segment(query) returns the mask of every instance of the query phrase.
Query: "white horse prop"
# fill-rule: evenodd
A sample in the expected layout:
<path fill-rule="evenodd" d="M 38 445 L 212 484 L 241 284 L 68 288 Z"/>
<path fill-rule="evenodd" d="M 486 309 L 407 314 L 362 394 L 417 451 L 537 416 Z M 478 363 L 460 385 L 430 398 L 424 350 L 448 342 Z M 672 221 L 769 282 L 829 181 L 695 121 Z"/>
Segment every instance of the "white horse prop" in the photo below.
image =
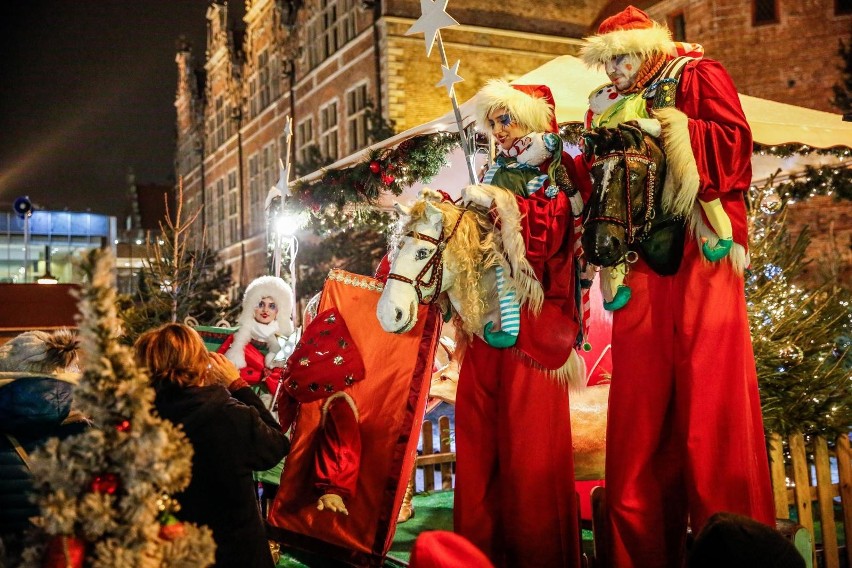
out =
<path fill-rule="evenodd" d="M 459 207 L 435 191 L 424 189 L 416 202 L 409 207 L 397 204 L 396 209 L 402 215 L 392 251 L 391 269 L 377 308 L 377 316 L 385 331 L 403 334 L 416 324 L 416 306 L 420 303 L 436 303 L 443 292 L 460 318 L 464 333 L 481 335 L 486 321 L 500 322 L 495 271 L 498 266 L 505 270 L 507 288 L 515 292 L 516 302 L 521 306 L 528 304 L 535 312 L 540 308 L 543 297 L 542 289 L 525 257 L 519 226 L 513 228 L 510 220 L 502 219 L 503 225 L 499 231 L 485 210 Z M 499 194 L 508 194 L 504 189 L 484 185 Z"/>

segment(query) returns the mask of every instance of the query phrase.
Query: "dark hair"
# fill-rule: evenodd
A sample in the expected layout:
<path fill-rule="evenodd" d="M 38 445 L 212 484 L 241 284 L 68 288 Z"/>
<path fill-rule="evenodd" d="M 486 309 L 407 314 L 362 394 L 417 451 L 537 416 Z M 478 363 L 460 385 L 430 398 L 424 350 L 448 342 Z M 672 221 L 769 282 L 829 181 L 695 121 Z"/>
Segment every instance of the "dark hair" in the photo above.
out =
<path fill-rule="evenodd" d="M 164 382 L 171 383 L 184 387 L 200 385 L 205 377 L 209 362 L 209 354 L 201 338 L 193 328 L 183 324 L 170 323 L 146 332 L 138 338 L 135 344 L 136 359 L 138 364 L 147 368 L 153 384 Z"/>

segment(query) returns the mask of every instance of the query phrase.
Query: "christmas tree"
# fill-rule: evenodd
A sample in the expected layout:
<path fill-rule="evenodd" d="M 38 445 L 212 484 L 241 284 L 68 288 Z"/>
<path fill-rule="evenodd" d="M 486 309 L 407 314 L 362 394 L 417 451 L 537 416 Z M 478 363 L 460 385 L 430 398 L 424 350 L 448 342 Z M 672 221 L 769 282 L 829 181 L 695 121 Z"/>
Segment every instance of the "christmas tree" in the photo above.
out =
<path fill-rule="evenodd" d="M 239 311 L 239 302 L 232 301 L 229 292 L 232 282 L 230 267 L 218 265 L 216 254 L 205 247 L 195 250 L 190 247 L 190 232 L 200 211 L 184 215 L 182 183 L 177 191 L 175 218 L 167 217 L 161 225 L 161 233 L 148 245 L 148 258 L 139 274 L 138 291 L 135 295 L 121 299 L 121 316 L 125 326 L 126 339 L 132 342 L 139 334 L 158 325 L 171 322 L 182 322 L 189 316 L 202 325 L 213 325 L 219 320 L 234 316 Z"/>
<path fill-rule="evenodd" d="M 829 281 L 811 290 L 798 282 L 797 278 L 806 264 L 805 253 L 810 238 L 806 229 L 793 239 L 786 226 L 787 202 L 800 191 L 790 184 L 776 186 L 772 177 L 763 188 L 755 189 L 750 193 L 750 251 L 752 266 L 746 278 L 746 292 L 766 430 L 784 435 L 798 431 L 806 435 L 821 435 L 831 438 L 852 428 L 852 387 L 850 340 L 852 333 L 852 313 L 850 309 L 850 291 L 838 282 Z"/>
<path fill-rule="evenodd" d="M 92 420 L 93 426 L 84 433 L 62 440 L 53 439 L 33 455 L 31 464 L 41 516 L 24 556 L 25 566 L 93 566 L 97 567 L 142 566 L 205 566 L 213 564 L 215 547 L 210 529 L 176 521 L 177 506 L 170 496 L 184 489 L 190 481 L 193 449 L 178 428 L 151 413 L 154 396 L 146 374 L 136 367 L 130 349 L 117 341 L 117 332 L 121 327 L 115 311 L 116 293 L 113 284 L 113 260 L 105 250 L 95 250 L 90 254 L 84 267 L 88 280 L 80 295 L 80 333 L 84 362 L 83 375 L 75 391 L 75 407 Z"/>

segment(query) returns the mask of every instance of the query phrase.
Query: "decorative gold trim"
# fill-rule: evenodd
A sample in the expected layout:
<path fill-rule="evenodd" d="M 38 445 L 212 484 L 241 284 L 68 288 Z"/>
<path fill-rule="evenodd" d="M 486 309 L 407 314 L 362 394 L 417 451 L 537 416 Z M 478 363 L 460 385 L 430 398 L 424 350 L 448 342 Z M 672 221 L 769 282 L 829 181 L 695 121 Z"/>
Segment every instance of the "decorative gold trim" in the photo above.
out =
<path fill-rule="evenodd" d="M 384 284 L 372 278 L 366 276 L 350 273 L 340 269 L 332 269 L 326 277 L 330 280 L 340 282 L 346 285 L 357 287 L 377 292 L 382 292 L 384 288 Z"/>

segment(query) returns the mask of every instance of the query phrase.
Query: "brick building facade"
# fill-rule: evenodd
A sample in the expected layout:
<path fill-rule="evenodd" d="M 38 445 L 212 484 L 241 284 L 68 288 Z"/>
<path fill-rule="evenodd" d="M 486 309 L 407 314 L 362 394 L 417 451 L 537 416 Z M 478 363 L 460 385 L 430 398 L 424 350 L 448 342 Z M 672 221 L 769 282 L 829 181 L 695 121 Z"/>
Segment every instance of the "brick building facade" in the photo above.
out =
<path fill-rule="evenodd" d="M 325 157 L 340 158 L 366 146 L 368 105 L 401 131 L 446 113 L 451 107 L 445 90 L 434 86 L 441 78 L 438 54 L 427 58 L 422 37 L 403 35 L 421 14 L 418 0 L 363 1 L 349 0 L 311 0 L 302 3 L 279 0 L 247 0 L 242 27 L 232 26 L 227 3 L 212 2 L 207 11 L 208 28 L 205 61 L 198 63 L 190 46 L 183 46 L 175 56 L 178 69 L 176 174 L 182 178 L 188 212 L 204 206 L 194 234 L 198 246 L 202 235 L 224 262 L 232 267 L 237 283 L 267 272 L 263 202 L 269 189 L 278 179 L 278 158 L 286 149 L 285 125 L 288 116 L 293 118 L 292 156 L 298 161 L 304 159 L 309 146 L 316 146 Z M 462 83 L 455 85 L 459 101 L 467 100 L 488 78 L 501 77 L 511 80 L 560 55 L 577 53 L 580 38 L 593 22 L 603 2 L 555 1 L 537 3 L 534 13 L 519 5 L 467 0 L 448 10 L 461 25 L 442 31 L 449 61 L 461 60 Z"/>
<path fill-rule="evenodd" d="M 663 0 L 647 7 L 649 14 L 659 21 L 664 22 L 684 40 L 704 44 L 707 55 L 722 62 L 731 74 L 739 93 L 834 113 L 839 111 L 830 104 L 833 85 L 842 81 L 838 67 L 843 64 L 838 53 L 840 39 L 848 45 L 852 37 L 852 0 L 807 0 L 796 2 L 784 2 L 780 0 Z"/>
<path fill-rule="evenodd" d="M 434 86 L 441 78 L 438 51 L 427 58 L 422 37 L 403 35 L 421 14 L 418 0 L 247 0 L 241 26 L 232 25 L 227 3 L 212 2 L 207 11 L 208 32 L 204 61 L 197 62 L 190 45 L 178 50 L 176 174 L 182 178 L 188 212 L 203 207 L 194 235 L 198 246 L 204 234 L 208 243 L 234 271 L 235 281 L 244 283 L 267 271 L 264 199 L 278 177 L 278 159 L 286 149 L 285 126 L 288 116 L 293 118 L 292 157 L 301 161 L 311 145 L 330 158 L 339 158 L 366 146 L 368 105 L 401 131 L 444 114 L 451 108 L 444 89 Z M 665 0 L 658 2 L 633 2 L 661 21 L 666 21 L 682 39 L 704 43 L 708 55 L 721 61 L 730 71 L 741 93 L 828 111 L 832 85 L 840 80 L 837 40 L 852 37 L 851 0 L 808 0 L 803 3 L 783 3 L 776 0 Z M 442 30 L 449 62 L 461 61 L 456 92 L 460 102 L 470 98 L 490 77 L 513 79 L 561 54 L 576 54 L 580 42 L 602 19 L 627 5 L 620 0 L 602 1 L 557 0 L 537 2 L 534 6 L 489 0 L 468 0 L 451 3 L 447 11 L 462 25 Z M 774 9 L 773 21 L 754 22 L 753 9 Z"/>

